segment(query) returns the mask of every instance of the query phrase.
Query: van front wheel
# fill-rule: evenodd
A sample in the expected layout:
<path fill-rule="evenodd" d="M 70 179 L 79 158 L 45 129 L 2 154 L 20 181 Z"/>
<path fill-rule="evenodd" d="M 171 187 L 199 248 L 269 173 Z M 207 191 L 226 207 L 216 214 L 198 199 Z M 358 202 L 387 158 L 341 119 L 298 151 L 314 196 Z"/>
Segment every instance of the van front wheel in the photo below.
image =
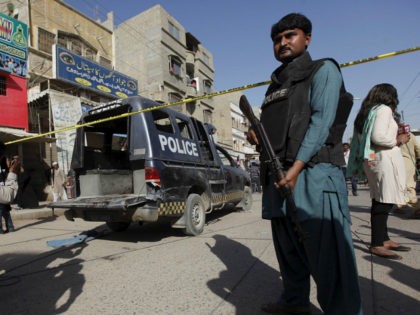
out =
<path fill-rule="evenodd" d="M 187 199 L 186 203 L 185 212 L 185 216 L 186 226 L 184 230 L 185 234 L 189 235 L 193 235 L 193 236 L 201 234 L 204 228 L 205 220 L 205 211 L 204 204 L 200 195 L 196 194 L 190 194 Z"/>

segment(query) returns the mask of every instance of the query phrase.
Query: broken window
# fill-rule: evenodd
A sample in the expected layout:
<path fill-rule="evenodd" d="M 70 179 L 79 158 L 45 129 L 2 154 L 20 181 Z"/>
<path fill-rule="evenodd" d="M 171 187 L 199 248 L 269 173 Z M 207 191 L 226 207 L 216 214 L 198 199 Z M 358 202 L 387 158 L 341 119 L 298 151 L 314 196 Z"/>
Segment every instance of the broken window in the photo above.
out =
<path fill-rule="evenodd" d="M 176 123 L 177 121 L 178 128 L 182 137 L 189 139 L 193 139 L 192 134 L 192 133 L 188 124 L 188 122 L 183 120 L 179 118 L 176 118 Z"/>
<path fill-rule="evenodd" d="M 152 113 L 153 121 L 157 129 L 157 130 L 162 131 L 167 133 L 171 133 L 173 134 L 174 132 L 169 116 L 164 112 L 156 110 L 155 109 Z"/>

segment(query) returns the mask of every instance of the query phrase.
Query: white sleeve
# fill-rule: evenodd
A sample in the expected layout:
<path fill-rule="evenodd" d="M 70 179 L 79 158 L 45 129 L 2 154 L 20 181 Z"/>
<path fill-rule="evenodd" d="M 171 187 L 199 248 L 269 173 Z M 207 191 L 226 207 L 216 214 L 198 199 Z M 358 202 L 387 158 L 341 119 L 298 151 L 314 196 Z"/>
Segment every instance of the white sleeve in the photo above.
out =
<path fill-rule="evenodd" d="M 13 201 L 16 195 L 18 187 L 17 180 L 17 175 L 11 172 L 9 172 L 5 183 L 5 186 L 0 186 L 0 203 L 9 204 Z"/>
<path fill-rule="evenodd" d="M 397 126 L 393 116 L 391 108 L 387 106 L 378 109 L 375 119 L 372 131 L 371 138 L 372 143 L 380 146 L 392 148 L 397 144 L 396 138 L 397 134 Z"/>

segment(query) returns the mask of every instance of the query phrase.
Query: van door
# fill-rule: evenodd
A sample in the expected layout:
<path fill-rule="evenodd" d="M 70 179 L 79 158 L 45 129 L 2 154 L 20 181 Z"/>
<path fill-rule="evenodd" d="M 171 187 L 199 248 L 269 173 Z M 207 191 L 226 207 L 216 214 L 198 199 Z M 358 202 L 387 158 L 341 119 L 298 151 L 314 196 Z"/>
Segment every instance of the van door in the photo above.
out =
<path fill-rule="evenodd" d="M 129 157 L 129 136 L 128 131 L 130 127 L 130 122 L 129 118 L 121 118 L 83 127 L 82 133 L 78 134 L 79 149 L 75 151 L 81 155 L 78 159 L 73 159 L 72 166 L 77 175 L 79 190 L 77 195 L 81 197 L 96 196 L 102 196 L 118 194 L 133 194 L 132 172 Z M 115 116 L 130 111 L 130 106 L 120 106 L 115 108 L 107 108 L 100 110 L 92 109 L 84 118 L 84 122 L 89 122 L 111 116 Z M 77 161 L 79 165 L 75 165 Z"/>
<path fill-rule="evenodd" d="M 202 160 L 206 168 L 207 176 L 209 182 L 210 188 L 211 200 L 212 206 L 222 205 L 225 201 L 225 190 L 226 180 L 213 143 L 213 140 L 209 138 L 208 134 L 203 123 L 193 118 L 192 120 L 196 130 L 200 145 L 200 149 L 202 156 Z"/>
<path fill-rule="evenodd" d="M 244 170 L 241 169 L 227 151 L 220 146 L 216 146 L 218 157 L 221 161 L 222 166 L 225 178 L 226 178 L 225 191 L 224 190 L 226 202 L 234 202 L 241 199 L 243 197 L 244 183 Z"/>

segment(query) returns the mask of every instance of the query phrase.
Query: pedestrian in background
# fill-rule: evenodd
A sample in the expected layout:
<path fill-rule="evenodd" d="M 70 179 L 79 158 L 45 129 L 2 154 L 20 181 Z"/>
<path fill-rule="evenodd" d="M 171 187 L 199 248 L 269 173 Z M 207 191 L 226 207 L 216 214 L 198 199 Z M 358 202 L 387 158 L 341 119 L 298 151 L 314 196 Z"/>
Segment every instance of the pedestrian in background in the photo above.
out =
<path fill-rule="evenodd" d="M 13 158 L 14 163 L 20 163 L 20 170 L 18 176 L 18 191 L 16 197 L 14 201 L 16 205 L 15 209 L 32 208 L 37 208 L 39 205 L 38 199 L 34 190 L 31 184 L 31 176 L 29 171 L 23 167 L 23 166 L 18 155 L 14 155 Z"/>
<path fill-rule="evenodd" d="M 417 160 L 420 159 L 420 144 L 418 143 L 414 134 L 410 133 L 410 139 L 408 142 L 401 146 L 401 150 L 404 162 L 406 173 L 407 197 L 407 206 L 411 208 L 415 211 L 420 211 L 420 207 L 417 196 L 416 189 L 416 183 L 418 174 L 417 165 Z"/>
<path fill-rule="evenodd" d="M 12 219 L 10 214 L 11 208 L 10 204 L 8 203 L 0 203 L 0 234 L 1 234 L 9 232 L 14 232 L 14 227 Z M 5 183 L 7 176 L 10 163 L 10 162 L 4 155 L 0 160 L 0 185 L 5 187 Z M 4 218 L 6 229 L 4 232 L 3 228 L 3 224 L 2 222 Z"/>
<path fill-rule="evenodd" d="M 5 219 L 6 228 L 6 232 L 14 232 L 14 227 L 10 213 L 11 208 L 10 204 L 14 199 L 17 193 L 18 188 L 17 179 L 17 174 L 20 169 L 20 165 L 19 161 L 11 160 L 7 159 L 4 154 L 5 150 L 5 146 L 3 142 L 0 142 L 0 206 L 0 234 L 4 233 L 2 224 L 2 220 Z"/>
<path fill-rule="evenodd" d="M 0 183 L 0 203 L 10 204 L 14 199 L 18 190 L 17 175 L 20 169 L 20 163 L 15 163 L 9 162 L 6 158 L 8 172 L 2 186 Z M 5 147 L 4 143 L 0 141 L 0 159 L 4 158 Z"/>
<path fill-rule="evenodd" d="M 399 102 L 397 91 L 391 84 L 384 83 L 374 86 L 363 101 L 354 123 L 354 133 L 351 146 L 352 150 L 350 156 L 348 168 L 348 176 L 358 175 L 361 179 L 366 174 L 370 190 L 370 195 L 372 199 L 371 214 L 371 241 L 370 252 L 375 255 L 390 259 L 402 259 L 392 251 L 409 251 L 409 248 L 389 239 L 387 224 L 389 212 L 398 204 L 405 204 L 406 181 L 405 176 L 405 169 L 400 147 L 409 141 L 410 134 L 398 134 L 398 117 L 396 109 Z"/>
<path fill-rule="evenodd" d="M 59 170 L 59 166 L 58 162 L 54 161 L 52 164 L 53 168 L 53 177 L 52 175 L 53 181 L 53 194 L 54 198 L 53 201 L 56 202 L 60 200 L 67 200 L 67 197 L 65 189 L 66 177 L 64 173 L 60 168 Z"/>
<path fill-rule="evenodd" d="M 357 190 L 357 186 L 358 182 L 357 177 L 353 176 L 350 176 L 350 177 L 346 175 L 348 162 L 350 154 L 350 147 L 349 143 L 343 143 L 343 147 L 345 164 L 342 168 L 345 179 L 350 181 L 351 183 L 351 187 L 353 196 L 357 196 L 358 195 Z"/>
<path fill-rule="evenodd" d="M 12 162 L 15 163 L 20 163 L 20 167 L 18 175 L 18 190 L 16 196 L 14 200 L 14 203 L 16 203 L 15 209 L 18 210 L 23 209 L 23 191 L 26 186 L 29 182 L 29 180 L 27 172 L 25 172 L 24 168 L 20 161 L 20 159 L 18 155 L 14 155 L 12 158 Z"/>
<path fill-rule="evenodd" d="M 252 190 L 254 192 L 261 192 L 260 173 L 260 166 L 258 162 L 256 161 L 251 161 L 250 164 L 249 168 L 250 178 L 251 176 Z"/>
<path fill-rule="evenodd" d="M 342 144 L 342 134 L 335 123 L 337 117 L 345 112 L 338 110 L 339 97 L 343 82 L 339 67 L 331 60 L 313 61 L 307 51 L 311 39 L 312 25 L 309 19 L 302 14 L 292 13 L 284 17 L 272 26 L 271 33 L 275 58 L 283 64 L 274 71 L 262 106 L 261 121 L 276 154 L 286 169 L 285 178 L 278 182 L 268 168 L 264 152 L 261 157 L 261 176 L 263 188 L 262 209 L 264 219 L 270 219 L 274 245 L 282 277 L 283 291 L 276 302 L 262 305 L 262 311 L 274 314 L 310 314 L 310 280 L 312 276 L 317 286 L 317 299 L 325 314 L 362 314 L 358 275 L 352 241 L 346 186 L 341 167 L 344 162 Z M 296 216 L 302 228 L 308 235 L 306 239 L 300 241 L 290 214 L 291 209 L 286 209 L 286 202 L 284 196 L 277 188 L 285 184 L 292 190 L 297 210 Z M 254 132 L 251 128 L 247 136 L 251 144 L 259 144 Z M 331 150 L 331 154 L 318 154 L 324 149 Z M 327 138 L 332 140 L 331 146 L 326 145 Z"/>

